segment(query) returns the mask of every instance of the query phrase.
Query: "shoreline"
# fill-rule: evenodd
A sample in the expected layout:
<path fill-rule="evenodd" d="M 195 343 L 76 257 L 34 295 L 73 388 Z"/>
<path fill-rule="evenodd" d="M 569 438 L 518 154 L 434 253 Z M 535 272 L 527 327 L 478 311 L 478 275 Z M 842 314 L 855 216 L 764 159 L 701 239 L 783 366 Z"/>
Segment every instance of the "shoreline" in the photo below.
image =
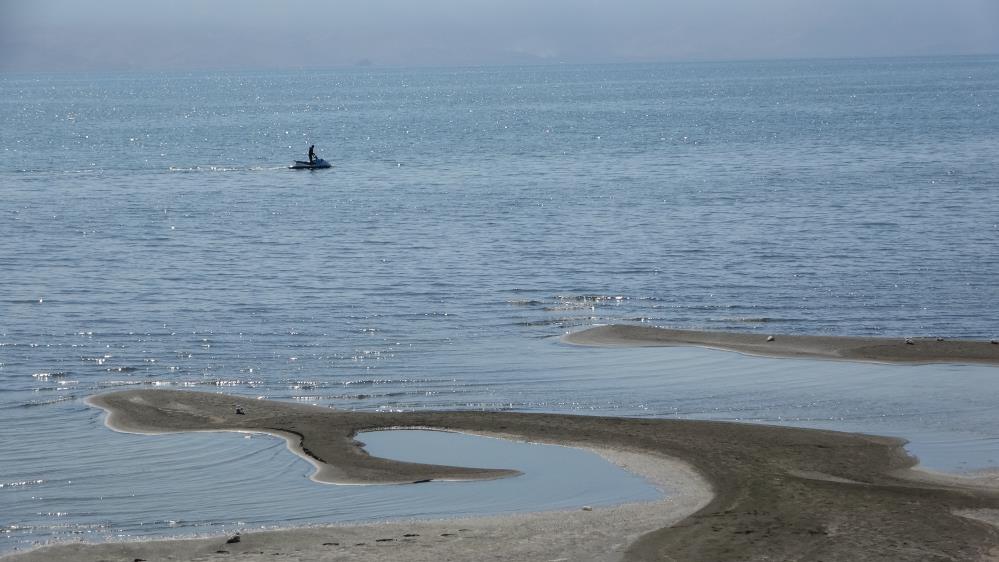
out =
<path fill-rule="evenodd" d="M 989 524 L 989 514 L 999 513 L 999 490 L 966 483 L 952 483 L 915 477 L 912 470 L 916 460 L 904 453 L 900 439 L 808 429 L 703 421 L 492 412 L 430 412 L 384 413 L 354 412 L 193 391 L 147 389 L 119 391 L 92 397 L 90 402 L 111 412 L 105 420 L 126 431 L 159 433 L 209 430 L 282 431 L 301 437 L 301 449 L 321 464 L 334 466 L 338 474 L 371 482 L 415 481 L 414 474 L 446 479 L 454 467 L 419 465 L 376 459 L 363 453 L 352 437 L 359 431 L 404 427 L 423 427 L 606 450 L 625 468 L 677 487 L 681 494 L 658 501 L 576 511 L 434 521 L 414 521 L 247 532 L 235 543 L 227 543 L 225 537 L 121 543 L 55 545 L 5 557 L 3 561 L 132 559 L 231 560 L 234 553 L 241 560 L 407 560 L 472 559 L 479 560 L 548 559 L 645 561 L 670 557 L 681 560 L 769 559 L 878 560 L 921 560 L 943 555 L 960 560 L 975 560 L 999 551 L 999 528 Z M 485 469 L 468 469 L 481 476 L 493 474 Z M 244 415 L 234 412 L 243 403 Z"/>
<path fill-rule="evenodd" d="M 599 326 L 567 334 L 560 339 L 566 343 L 584 346 L 613 347 L 652 347 L 693 346 L 752 355 L 780 358 L 801 358 L 918 365 L 935 363 L 978 364 L 999 365 L 999 342 L 935 338 L 900 338 L 833 336 L 787 335 L 758 333 L 685 330 L 620 324 Z"/>
<path fill-rule="evenodd" d="M 485 437 L 582 448 L 642 478 L 667 495 L 659 499 L 573 510 L 558 510 L 482 516 L 462 516 L 427 519 L 391 519 L 376 523 L 347 522 L 272 529 L 244 530 L 237 544 L 226 543 L 233 534 L 91 543 L 60 543 L 0 556 L 3 561 L 61 560 L 76 561 L 147 558 L 225 560 L 227 555 L 239 553 L 241 560 L 281 560 L 292 544 L 312 544 L 312 548 L 295 547 L 293 556 L 319 560 L 438 560 L 442 557 L 483 560 L 554 558 L 571 552 L 573 560 L 620 560 L 624 547 L 642 534 L 674 524 L 705 506 L 714 498 L 710 484 L 688 462 L 643 451 L 583 445 L 544 438 L 526 439 L 515 433 L 408 424 L 376 426 L 361 431 L 406 430 L 417 429 L 460 433 Z M 115 431 L 151 435 L 184 432 L 227 431 L 245 433 L 263 433 L 285 438 L 289 451 L 308 460 L 317 470 L 310 478 L 315 482 L 338 485 L 358 485 L 405 484 L 411 481 L 342 482 L 316 478 L 327 465 L 306 453 L 296 434 L 253 427 L 171 430 L 150 427 L 138 428 L 135 422 L 115 420 L 119 411 L 104 403 L 98 395 L 86 398 L 86 404 L 105 410 L 105 425 Z M 429 535 L 441 538 L 461 536 L 461 543 L 449 544 L 443 540 L 429 548 L 427 555 L 414 557 L 409 550 L 418 537 Z M 275 404 L 309 410 L 310 414 L 330 412 L 324 408 L 283 403 Z M 430 465 L 441 475 L 435 481 L 457 480 L 446 476 L 452 467 Z M 410 462 L 386 461 L 397 464 L 401 474 L 410 474 Z M 131 403 L 144 406 L 153 404 L 141 397 L 132 397 Z M 517 543 L 515 548 L 504 547 L 497 551 L 496 541 Z M 497 477 L 516 476 L 520 471 L 499 470 L 508 473 Z M 610 540 L 614 535 L 631 538 L 623 542 Z M 474 479 L 491 479 L 491 473 L 483 473 Z M 192 410 L 165 406 L 166 410 Z M 179 391 L 191 397 L 199 393 Z M 477 471 L 496 469 L 467 469 Z"/>

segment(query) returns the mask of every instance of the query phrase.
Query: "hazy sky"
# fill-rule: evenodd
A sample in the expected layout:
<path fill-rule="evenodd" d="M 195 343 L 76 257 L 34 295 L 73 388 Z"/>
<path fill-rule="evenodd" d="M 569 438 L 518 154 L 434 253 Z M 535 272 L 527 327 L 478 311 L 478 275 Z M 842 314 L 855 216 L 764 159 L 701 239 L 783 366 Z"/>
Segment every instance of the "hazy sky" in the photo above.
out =
<path fill-rule="evenodd" d="M 167 0 L 0 0 L 0 70 L 261 68 L 351 65 L 363 60 L 386 65 L 433 65 L 538 62 L 605 62 L 999 53 L 999 0 L 357 0 L 353 1 Z"/>

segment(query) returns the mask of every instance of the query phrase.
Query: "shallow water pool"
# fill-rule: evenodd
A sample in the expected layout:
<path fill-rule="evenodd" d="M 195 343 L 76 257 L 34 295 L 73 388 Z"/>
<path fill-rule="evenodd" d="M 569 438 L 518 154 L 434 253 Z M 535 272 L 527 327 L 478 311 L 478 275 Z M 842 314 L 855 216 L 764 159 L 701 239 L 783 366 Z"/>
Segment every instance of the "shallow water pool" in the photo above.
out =
<path fill-rule="evenodd" d="M 343 522 L 366 522 L 389 519 L 453 517 L 567 509 L 656 499 L 663 496 L 653 485 L 588 451 L 566 447 L 533 444 L 447 432 L 415 431 L 388 431 L 363 434 L 371 454 L 419 462 L 510 468 L 523 472 L 521 476 L 489 481 L 433 482 L 417 485 L 330 485 L 310 481 L 313 465 L 288 451 L 284 440 L 264 434 L 206 433 L 147 435 L 120 433 L 102 427 L 104 443 L 116 452 L 113 457 L 83 441 L 68 441 L 58 452 L 42 451 L 30 443 L 21 443 L 18 466 L 33 467 L 50 459 L 44 480 L 25 472 L 3 474 L 4 507 L 0 516 L 0 553 L 56 541 L 76 540 L 101 541 L 214 534 L 255 529 Z M 40 439 L 54 439 L 61 427 L 40 426 Z"/>

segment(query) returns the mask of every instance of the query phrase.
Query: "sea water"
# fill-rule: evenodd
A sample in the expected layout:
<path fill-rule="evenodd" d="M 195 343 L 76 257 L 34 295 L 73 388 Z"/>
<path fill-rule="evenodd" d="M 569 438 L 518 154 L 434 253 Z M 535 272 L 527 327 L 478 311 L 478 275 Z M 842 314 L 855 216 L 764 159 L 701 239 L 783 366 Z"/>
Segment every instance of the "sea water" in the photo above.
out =
<path fill-rule="evenodd" d="M 280 440 L 233 435 L 141 436 L 112 433 L 84 397 L 110 389 L 160 386 L 224 392 L 358 410 L 477 409 L 709 419 L 796 425 L 903 436 L 912 450 L 931 468 L 968 471 L 999 465 L 996 367 L 944 365 L 915 367 L 768 359 L 695 349 L 586 349 L 557 343 L 564 331 L 613 322 L 768 333 L 999 338 L 999 57 L 627 65 L 138 74 L 0 74 L 0 523 L 5 551 L 54 538 L 161 536 L 237 526 L 283 526 L 337 519 L 307 491 L 309 466 L 288 453 Z M 356 520 L 392 514 L 393 492 L 378 492 L 340 510 Z M 336 167 L 322 171 L 286 170 L 311 145 Z"/>

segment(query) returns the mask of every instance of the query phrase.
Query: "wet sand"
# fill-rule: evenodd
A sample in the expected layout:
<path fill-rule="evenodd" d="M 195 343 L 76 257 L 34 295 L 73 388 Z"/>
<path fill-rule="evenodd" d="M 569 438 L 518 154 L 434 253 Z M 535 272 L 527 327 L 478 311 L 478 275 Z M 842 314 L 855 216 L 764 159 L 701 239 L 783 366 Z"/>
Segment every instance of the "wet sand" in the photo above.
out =
<path fill-rule="evenodd" d="M 511 476 L 500 467 L 469 469 L 416 465 L 369 457 L 352 438 L 357 431 L 395 427 L 429 427 L 600 449 L 660 485 L 680 491 L 670 500 L 585 511 L 444 521 L 324 527 L 243 534 L 238 542 L 228 543 L 226 537 L 181 541 L 55 546 L 15 556 L 11 560 L 397 560 L 796 560 L 855 561 L 876 560 L 999 560 L 999 529 L 989 523 L 999 511 L 999 491 L 966 482 L 930 479 L 909 470 L 914 462 L 897 439 L 824 431 L 715 422 L 490 412 L 363 413 L 197 392 L 161 390 L 131 390 L 95 396 L 90 402 L 111 412 L 107 423 L 120 430 L 152 433 L 215 430 L 259 431 L 286 435 L 300 454 L 308 455 L 331 479 L 355 482 L 411 482 L 427 478 Z"/>
<path fill-rule="evenodd" d="M 737 352 L 751 355 L 914 364 L 941 363 L 974 363 L 999 364 L 999 342 L 935 338 L 889 338 L 787 335 L 755 333 L 680 330 L 630 325 L 609 325 L 596 327 L 569 334 L 563 337 L 563 341 L 578 345 L 638 347 L 643 346 L 695 346 Z"/>

